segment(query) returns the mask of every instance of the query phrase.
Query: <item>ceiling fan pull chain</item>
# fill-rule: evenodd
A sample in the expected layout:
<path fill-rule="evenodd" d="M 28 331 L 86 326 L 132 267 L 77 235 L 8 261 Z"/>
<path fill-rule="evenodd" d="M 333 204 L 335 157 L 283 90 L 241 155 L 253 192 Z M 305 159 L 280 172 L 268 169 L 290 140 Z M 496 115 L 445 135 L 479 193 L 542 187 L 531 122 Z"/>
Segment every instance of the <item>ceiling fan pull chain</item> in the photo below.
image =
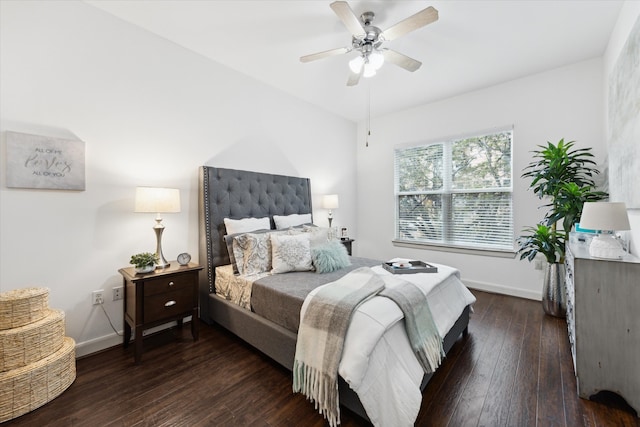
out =
<path fill-rule="evenodd" d="M 371 134 L 371 85 L 369 85 L 368 88 L 368 113 L 367 132 L 366 143 L 366 147 L 369 147 L 369 137 Z"/>

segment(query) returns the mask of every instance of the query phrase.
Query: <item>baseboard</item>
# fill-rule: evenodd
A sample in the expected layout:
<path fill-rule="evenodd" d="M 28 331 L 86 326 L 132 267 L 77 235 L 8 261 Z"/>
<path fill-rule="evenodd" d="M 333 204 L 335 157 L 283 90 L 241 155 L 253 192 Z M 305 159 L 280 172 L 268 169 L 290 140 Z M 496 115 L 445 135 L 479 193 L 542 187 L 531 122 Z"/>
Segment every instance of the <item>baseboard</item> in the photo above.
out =
<path fill-rule="evenodd" d="M 464 284 L 469 288 L 492 293 L 500 294 L 518 297 L 532 300 L 541 301 L 542 295 L 538 292 L 514 288 L 490 283 L 467 280 L 463 280 Z"/>
<path fill-rule="evenodd" d="M 83 357 L 118 345 L 122 345 L 123 338 L 115 333 L 113 333 L 108 335 L 77 343 L 76 344 L 76 358 Z"/>
<path fill-rule="evenodd" d="M 76 343 L 76 358 L 87 356 L 107 349 L 115 346 L 122 345 L 124 331 L 119 331 L 118 334 L 114 333 L 83 342 Z M 177 326 L 177 321 L 171 321 L 169 322 L 143 331 L 143 337 L 167 329 Z M 184 318 L 184 323 L 189 323 L 193 316 L 188 316 Z M 132 333 L 132 341 L 134 337 Z"/>

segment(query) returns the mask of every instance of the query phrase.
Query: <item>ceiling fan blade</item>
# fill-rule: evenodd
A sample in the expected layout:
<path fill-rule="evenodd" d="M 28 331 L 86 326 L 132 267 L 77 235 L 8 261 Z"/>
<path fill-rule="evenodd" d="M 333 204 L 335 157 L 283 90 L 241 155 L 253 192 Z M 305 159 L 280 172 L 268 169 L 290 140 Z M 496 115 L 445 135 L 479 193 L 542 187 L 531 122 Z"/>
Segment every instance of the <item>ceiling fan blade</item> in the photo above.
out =
<path fill-rule="evenodd" d="M 425 26 L 438 20 L 438 11 L 431 6 L 395 24 L 383 32 L 384 39 L 388 41 L 393 40 L 405 34 Z"/>
<path fill-rule="evenodd" d="M 300 57 L 300 61 L 304 63 L 325 58 L 328 57 L 347 53 L 352 50 L 343 46 L 342 48 L 338 48 L 312 54 Z"/>
<path fill-rule="evenodd" d="M 347 29 L 351 34 L 355 36 L 359 35 L 363 35 L 365 32 L 361 22 L 358 18 L 354 13 L 347 2 L 343 1 L 336 1 L 332 3 L 331 2 L 330 7 L 341 20 Z"/>
<path fill-rule="evenodd" d="M 409 71 L 413 72 L 419 69 L 422 64 L 421 62 L 407 56 L 396 51 L 388 49 L 384 49 L 383 53 L 385 60 Z"/>
<path fill-rule="evenodd" d="M 362 70 L 360 73 L 358 73 L 350 72 L 350 74 L 347 82 L 347 86 L 354 86 L 358 84 L 361 76 L 362 76 L 363 72 Z"/>

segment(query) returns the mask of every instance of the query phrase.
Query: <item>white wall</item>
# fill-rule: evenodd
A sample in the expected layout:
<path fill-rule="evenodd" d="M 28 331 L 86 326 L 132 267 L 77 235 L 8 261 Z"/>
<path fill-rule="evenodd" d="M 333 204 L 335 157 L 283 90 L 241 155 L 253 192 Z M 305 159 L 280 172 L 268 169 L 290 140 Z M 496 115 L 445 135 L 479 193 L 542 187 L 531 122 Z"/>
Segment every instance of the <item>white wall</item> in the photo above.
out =
<path fill-rule="evenodd" d="M 181 191 L 182 213 L 165 215 L 164 252 L 167 259 L 174 259 L 177 253 L 188 250 L 198 262 L 197 172 L 200 164 L 311 177 L 317 223 L 326 224 L 326 211 L 319 208 L 319 195 L 337 192 L 341 197 L 334 224 L 355 231 L 355 151 L 356 125 L 269 87 L 131 25 L 82 2 L 1 1 L 0 6 L 0 126 L 3 158 L 5 154 L 5 130 L 48 136 L 81 139 L 86 143 L 86 192 L 33 190 L 6 188 L 5 159 L 0 176 L 0 292 L 28 286 L 50 287 L 50 306 L 66 311 L 66 333 L 78 342 L 78 356 L 119 343 L 100 308 L 90 305 L 90 291 L 104 288 L 107 298 L 105 308 L 120 331 L 122 327 L 122 301 L 110 302 L 111 288 L 122 285 L 117 269 L 126 266 L 132 253 L 155 250 L 154 214 L 133 214 L 133 199 L 136 185 L 177 187 Z"/>
<path fill-rule="evenodd" d="M 394 247 L 391 241 L 394 237 L 394 204 L 393 149 L 398 144 L 415 143 L 513 125 L 514 230 L 517 236 L 525 226 L 534 225 L 543 217 L 543 212 L 537 209 L 543 203 L 528 189 L 529 181 L 520 178 L 523 169 L 531 160 L 531 150 L 548 141 L 556 142 L 561 138 L 576 141 L 576 147 L 592 147 L 598 161 L 603 161 L 605 154 L 603 119 L 602 60 L 595 59 L 509 82 L 398 113 L 372 119 L 368 148 L 364 145 L 366 123 L 359 123 L 358 162 L 358 213 L 359 239 L 357 243 L 357 255 L 387 259 L 398 256 L 452 265 L 460 269 L 464 281 L 471 287 L 536 299 L 541 298 L 542 272 L 534 269 L 534 265 L 516 258 L 511 259 L 400 247 Z"/>
<path fill-rule="evenodd" d="M 640 18 L 640 1 L 626 1 L 622 7 L 615 27 L 612 34 L 604 56 L 604 78 L 605 104 L 604 117 L 606 125 L 608 126 L 608 92 L 609 86 L 608 81 L 622 49 L 625 44 L 634 25 Z M 630 252 L 638 256 L 640 253 L 640 209 L 631 209 L 627 211 L 632 229 L 630 233 L 631 239 Z M 612 133 L 608 132 L 605 134 L 609 135 Z M 640 121 L 640 118 L 635 119 Z"/>

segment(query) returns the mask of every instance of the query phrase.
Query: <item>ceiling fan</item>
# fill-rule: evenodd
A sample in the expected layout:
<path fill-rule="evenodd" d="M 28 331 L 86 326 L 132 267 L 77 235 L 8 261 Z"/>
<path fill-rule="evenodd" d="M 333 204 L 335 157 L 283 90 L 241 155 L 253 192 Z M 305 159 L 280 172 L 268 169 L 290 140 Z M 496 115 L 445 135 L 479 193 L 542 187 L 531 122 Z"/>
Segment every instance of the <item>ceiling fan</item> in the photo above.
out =
<path fill-rule="evenodd" d="M 377 70 L 381 67 L 385 60 L 411 72 L 416 71 L 423 63 L 393 50 L 382 47 L 383 42 L 393 40 L 403 35 L 432 23 L 438 19 L 438 12 L 434 7 L 429 7 L 399 22 L 383 31 L 371 24 L 375 17 L 374 12 L 364 12 L 358 19 L 349 5 L 346 1 L 335 1 L 329 5 L 352 35 L 352 41 L 351 46 L 338 48 L 303 56 L 299 59 L 303 63 L 350 52 L 354 50 L 361 54 L 349 62 L 350 74 L 347 82 L 347 86 L 357 85 L 361 77 L 370 77 L 376 74 Z"/>

